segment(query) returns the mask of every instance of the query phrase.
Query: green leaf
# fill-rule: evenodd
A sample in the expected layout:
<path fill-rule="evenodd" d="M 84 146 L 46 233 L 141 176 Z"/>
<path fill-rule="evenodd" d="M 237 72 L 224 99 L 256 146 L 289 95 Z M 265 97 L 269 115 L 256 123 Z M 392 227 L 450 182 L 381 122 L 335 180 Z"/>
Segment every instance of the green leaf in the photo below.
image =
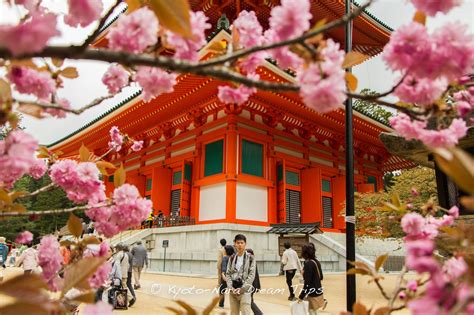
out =
<path fill-rule="evenodd" d="M 72 213 L 71 213 L 68 220 L 67 225 L 68 229 L 72 235 L 73 235 L 77 238 L 79 238 L 81 236 L 83 229 L 82 224 L 79 218 Z"/>
<path fill-rule="evenodd" d="M 193 37 L 192 32 L 190 20 L 190 13 L 191 9 L 187 0 L 150 0 L 149 5 L 154 12 L 158 19 L 161 26 L 177 34 L 189 39 Z"/>
<path fill-rule="evenodd" d="M 125 183 L 126 177 L 126 173 L 123 167 L 123 163 L 122 162 L 120 168 L 117 169 L 114 174 L 114 185 L 116 188 L 119 187 Z"/>
<path fill-rule="evenodd" d="M 379 270 L 382 265 L 383 267 L 383 265 L 388 258 L 388 254 L 383 254 L 385 255 L 382 255 L 378 257 L 377 258 L 375 264 L 375 270 L 377 271 Z"/>

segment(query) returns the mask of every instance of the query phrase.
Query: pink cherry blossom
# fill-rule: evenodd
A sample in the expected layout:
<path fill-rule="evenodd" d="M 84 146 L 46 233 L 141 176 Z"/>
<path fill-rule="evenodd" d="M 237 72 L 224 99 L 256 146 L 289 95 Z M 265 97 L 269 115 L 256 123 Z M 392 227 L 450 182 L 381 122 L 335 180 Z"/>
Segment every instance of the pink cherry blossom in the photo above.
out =
<path fill-rule="evenodd" d="M 257 67 L 261 66 L 265 61 L 265 52 L 258 52 L 253 54 L 242 60 L 240 60 L 239 65 L 240 69 L 244 71 L 246 73 L 253 73 L 256 71 Z"/>
<path fill-rule="evenodd" d="M 91 204 L 95 204 L 104 200 L 105 200 L 105 187 L 103 182 L 99 178 L 99 171 L 94 163 L 90 162 L 77 163 L 77 162 L 70 160 L 61 160 L 52 165 L 50 171 L 52 182 L 64 189 L 69 199 L 77 203 L 89 202 Z"/>
<path fill-rule="evenodd" d="M 462 276 L 468 270 L 468 266 L 464 259 L 461 257 L 455 258 L 457 257 L 452 257 L 445 262 L 443 266 L 443 270 L 448 278 L 448 281 L 453 281 Z"/>
<path fill-rule="evenodd" d="M 299 56 L 294 53 L 290 51 L 288 47 L 283 47 L 279 48 L 273 49 L 268 52 L 271 58 L 277 61 L 278 66 L 282 69 L 286 69 L 291 68 L 295 69 L 300 67 L 303 63 L 303 61 Z"/>
<path fill-rule="evenodd" d="M 421 105 L 428 105 L 432 104 L 435 100 L 439 99 L 447 87 L 448 83 L 445 78 L 441 78 L 436 80 L 428 79 L 418 79 L 412 76 L 407 76 L 400 85 L 396 88 L 394 93 L 401 101 L 409 103 L 415 103 Z"/>
<path fill-rule="evenodd" d="M 50 38 L 51 38 L 60 34 L 56 27 L 57 22 L 55 14 L 49 13 L 34 13 L 31 18 L 26 20 L 15 26 L 0 25 L 0 47 L 6 47 L 14 55 L 19 55 L 38 52 L 43 50 Z"/>
<path fill-rule="evenodd" d="M 102 78 L 102 82 L 107 86 L 109 93 L 114 94 L 120 91 L 124 87 L 128 84 L 129 80 L 129 74 L 122 66 L 118 65 L 111 65 L 106 72 Z"/>
<path fill-rule="evenodd" d="M 408 140 L 415 139 L 419 139 L 420 134 L 426 126 L 426 122 L 422 121 L 411 121 L 408 115 L 403 113 L 399 113 L 398 115 L 389 119 L 390 124 L 396 131 L 399 134 L 403 137 Z"/>
<path fill-rule="evenodd" d="M 134 141 L 131 147 L 131 150 L 135 152 L 140 151 L 142 149 L 143 145 L 144 142 L 142 141 Z"/>
<path fill-rule="evenodd" d="M 198 57 L 198 50 L 206 44 L 205 33 L 207 29 L 211 28 L 211 24 L 207 23 L 207 18 L 202 11 L 196 12 L 190 12 L 190 18 L 192 33 L 192 39 L 188 39 L 181 36 L 170 31 L 166 31 L 166 38 L 167 44 L 175 49 L 175 57 L 181 59 L 193 61 L 197 61 Z"/>
<path fill-rule="evenodd" d="M 225 104 L 235 104 L 240 105 L 248 101 L 249 97 L 253 94 L 257 92 L 257 88 L 252 88 L 242 85 L 238 86 L 240 87 L 235 88 L 228 86 L 218 86 L 218 96 L 219 100 Z M 249 74 L 248 77 L 254 80 L 258 80 L 259 76 L 255 74 Z"/>
<path fill-rule="evenodd" d="M 15 243 L 22 244 L 27 244 L 31 243 L 33 239 L 33 235 L 32 233 L 28 231 L 24 231 L 19 234 L 18 235 L 15 240 Z"/>
<path fill-rule="evenodd" d="M 418 240 L 411 240 L 406 242 L 407 257 L 409 256 L 417 258 L 424 257 L 430 257 L 432 254 L 434 249 L 434 245 L 432 240 L 426 239 L 420 239 Z"/>
<path fill-rule="evenodd" d="M 402 292 L 400 292 L 398 296 L 400 300 L 401 298 L 402 300 L 406 298 L 406 294 L 403 290 Z"/>
<path fill-rule="evenodd" d="M 134 80 L 142 87 L 143 91 L 143 101 L 148 102 L 152 99 L 164 93 L 171 93 L 176 82 L 177 75 L 173 73 L 169 73 L 164 70 L 158 68 L 152 67 L 147 67 L 143 66 L 138 68 L 138 70 L 134 76 Z"/>
<path fill-rule="evenodd" d="M 151 201 L 140 197 L 139 193 L 136 187 L 128 184 L 124 184 L 114 190 L 112 199 L 113 203 L 113 206 L 92 208 L 85 213 L 95 222 L 95 229 L 100 233 L 107 237 L 111 237 L 114 235 L 131 227 L 139 225 L 149 214 L 152 210 L 152 205 Z"/>
<path fill-rule="evenodd" d="M 455 217 L 453 218 L 458 218 L 459 216 L 459 208 L 456 206 L 451 207 L 448 211 L 448 213 L 449 215 Z"/>
<path fill-rule="evenodd" d="M 55 290 L 55 280 L 54 280 L 57 276 L 57 274 L 61 268 L 63 260 L 60 251 L 60 245 L 56 238 L 56 237 L 49 235 L 43 237 L 38 248 L 38 263 L 42 270 L 42 275 Z"/>
<path fill-rule="evenodd" d="M 412 187 L 411 190 L 411 194 L 414 196 L 419 196 L 420 195 L 416 188 Z"/>
<path fill-rule="evenodd" d="M 88 280 L 89 284 L 91 288 L 96 289 L 104 285 L 104 284 L 108 278 L 110 272 L 112 268 L 112 266 L 110 262 L 106 262 L 100 266 L 96 271 Z"/>
<path fill-rule="evenodd" d="M 128 15 L 121 16 L 115 26 L 114 25 L 106 36 L 109 41 L 109 48 L 116 50 L 121 50 L 136 53 L 142 52 L 148 47 L 157 44 L 158 29 L 159 27 L 158 21 L 154 13 L 149 8 L 144 7 L 135 11 Z"/>
<path fill-rule="evenodd" d="M 409 291 L 416 292 L 418 287 L 418 282 L 415 280 L 410 280 L 408 281 L 406 286 Z"/>
<path fill-rule="evenodd" d="M 29 170 L 29 174 L 34 178 L 36 179 L 40 179 L 44 175 L 47 170 L 47 165 L 44 159 L 36 159 L 34 163 L 30 168 Z"/>
<path fill-rule="evenodd" d="M 417 65 L 419 61 L 428 59 L 428 58 L 431 53 L 431 49 L 432 43 L 425 27 L 419 23 L 413 22 L 403 26 L 402 26 L 393 33 L 390 37 L 390 41 L 384 48 L 383 54 L 382 58 L 392 70 L 400 70 L 404 71 L 410 69 L 415 65 Z"/>
<path fill-rule="evenodd" d="M 274 7 L 271 11 L 271 16 L 269 20 L 270 28 L 276 33 L 276 40 L 280 41 L 285 40 L 299 36 L 309 29 L 312 16 L 310 12 L 311 5 L 309 0 L 282 0 L 280 6 Z"/>
<path fill-rule="evenodd" d="M 435 16 L 439 12 L 443 13 L 447 13 L 453 8 L 460 5 L 462 2 L 462 0 L 411 0 L 416 9 L 423 12 L 429 16 Z"/>
<path fill-rule="evenodd" d="M 110 149 L 117 152 L 120 151 L 123 143 L 123 137 L 120 132 L 118 128 L 119 127 L 113 126 L 109 131 L 111 139 L 108 144 Z"/>
<path fill-rule="evenodd" d="M 77 27 L 79 24 L 81 27 L 85 27 L 92 23 L 100 18 L 103 7 L 102 1 L 90 0 L 68 0 L 68 4 L 69 8 L 68 14 L 64 18 L 65 23 L 73 27 Z"/>
<path fill-rule="evenodd" d="M 35 152 L 38 146 L 38 142 L 28 134 L 20 130 L 15 130 L 10 132 L 4 140 L 0 140 L 0 186 L 3 185 L 10 187 L 20 178 L 30 170 L 36 163 Z"/>
<path fill-rule="evenodd" d="M 17 91 L 21 93 L 30 94 L 34 95 L 40 99 L 44 100 L 48 100 L 55 91 L 56 89 L 55 81 L 51 77 L 50 72 L 42 72 L 26 67 L 15 67 L 17 66 L 11 68 L 10 72 L 8 74 L 8 79 L 14 84 Z"/>
<path fill-rule="evenodd" d="M 82 314 L 87 315 L 113 315 L 113 309 L 112 305 L 109 304 L 102 301 L 100 301 L 95 304 L 86 304 L 86 305 L 83 309 Z"/>
<path fill-rule="evenodd" d="M 401 221 L 401 225 L 404 232 L 410 237 L 417 237 L 422 235 L 424 227 L 425 227 L 425 221 L 423 217 L 419 214 L 414 212 L 404 215 Z"/>
<path fill-rule="evenodd" d="M 58 108 L 47 108 L 43 110 L 45 111 L 43 112 L 47 113 L 52 116 L 58 118 L 65 118 L 67 112 Z M 56 102 L 61 108 L 67 109 L 71 109 L 71 107 L 70 102 L 66 99 L 62 98 L 58 98 Z"/>
<path fill-rule="evenodd" d="M 452 147 L 457 144 L 459 139 L 463 138 L 466 134 L 468 129 L 464 120 L 460 119 L 454 119 L 449 127 L 444 129 L 438 130 L 425 130 L 419 134 L 418 139 L 428 146 L 433 148 L 438 147 Z"/>
<path fill-rule="evenodd" d="M 40 0 L 15 0 L 15 4 L 19 5 L 23 5 L 30 13 L 35 13 L 37 10 L 40 4 Z"/>
<path fill-rule="evenodd" d="M 442 313 L 438 305 L 438 304 L 437 300 L 427 296 L 411 301 L 407 304 L 408 308 L 413 315 L 424 315 L 428 314 L 433 315 L 441 315 Z"/>
<path fill-rule="evenodd" d="M 244 10 L 240 12 L 238 18 L 234 21 L 233 25 L 236 29 L 238 33 L 239 37 L 239 41 L 240 45 L 244 48 L 249 48 L 257 45 L 261 45 L 263 40 L 263 36 L 262 35 L 263 29 L 258 20 L 254 11 L 249 12 Z"/>
<path fill-rule="evenodd" d="M 432 273 L 437 272 L 439 268 L 439 266 L 437 262 L 434 258 L 430 256 L 426 257 L 425 256 L 416 258 L 412 256 L 407 256 L 406 259 L 406 266 L 411 270 L 413 270 L 419 273 L 426 273 L 424 272 Z"/>

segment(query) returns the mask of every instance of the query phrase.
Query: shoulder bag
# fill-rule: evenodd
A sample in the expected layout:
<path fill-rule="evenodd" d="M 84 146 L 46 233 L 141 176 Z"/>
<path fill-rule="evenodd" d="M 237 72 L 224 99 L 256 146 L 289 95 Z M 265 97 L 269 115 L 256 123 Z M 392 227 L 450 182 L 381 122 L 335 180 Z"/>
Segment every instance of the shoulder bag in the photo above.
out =
<path fill-rule="evenodd" d="M 309 305 L 309 309 L 312 310 L 317 310 L 324 307 L 325 305 L 325 303 L 324 294 L 321 294 L 321 295 L 313 297 L 309 296 L 307 296 L 307 298 Z M 321 279 L 321 275 L 317 264 L 314 260 L 311 260 L 315 265 L 318 275 L 319 279 Z"/>

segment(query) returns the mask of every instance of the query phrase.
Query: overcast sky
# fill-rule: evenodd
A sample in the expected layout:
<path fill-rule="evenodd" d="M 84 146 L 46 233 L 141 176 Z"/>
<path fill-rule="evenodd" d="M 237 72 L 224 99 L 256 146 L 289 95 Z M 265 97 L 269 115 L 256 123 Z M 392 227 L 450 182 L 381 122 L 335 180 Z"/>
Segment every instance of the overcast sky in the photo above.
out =
<path fill-rule="evenodd" d="M 130 88 L 126 91 L 101 105 L 93 108 L 78 116 L 70 114 L 64 119 L 54 119 L 48 118 L 41 120 L 26 116 L 21 124 L 43 144 L 49 144 L 73 132 L 109 109 L 132 93 L 137 88 Z M 107 90 L 101 82 L 101 77 L 107 68 L 107 64 L 100 62 L 83 61 L 74 63 L 70 61 L 68 65 L 74 65 L 78 68 L 80 78 L 73 80 L 65 80 L 64 87 L 59 93 L 60 97 L 64 97 L 71 101 L 73 107 L 80 107 L 90 102 L 95 98 L 107 94 Z M 397 80 L 398 76 L 393 74 L 385 68 L 380 56 L 376 56 L 353 70 L 359 81 L 359 89 L 368 88 L 381 92 L 386 91 Z M 410 21 L 415 11 L 412 5 L 404 0 L 376 0 L 368 11 L 372 13 L 380 20 L 394 29 Z M 464 0 L 463 6 L 454 9 L 447 15 L 439 15 L 435 18 L 428 18 L 427 27 L 432 30 L 448 21 L 460 21 L 469 25 L 470 33 L 474 35 L 474 0 Z M 62 38 L 53 41 L 54 44 L 63 44 L 69 42 L 80 43 L 91 31 L 92 27 L 85 29 L 74 29 L 67 26 L 62 23 L 61 28 L 63 34 Z M 50 3 L 49 7 L 58 12 L 66 12 L 65 0 L 48 0 Z M 8 12 L 2 8 L 0 0 L 0 24 L 10 21 L 16 12 Z M 112 0 L 105 0 L 106 6 L 110 6 Z"/>

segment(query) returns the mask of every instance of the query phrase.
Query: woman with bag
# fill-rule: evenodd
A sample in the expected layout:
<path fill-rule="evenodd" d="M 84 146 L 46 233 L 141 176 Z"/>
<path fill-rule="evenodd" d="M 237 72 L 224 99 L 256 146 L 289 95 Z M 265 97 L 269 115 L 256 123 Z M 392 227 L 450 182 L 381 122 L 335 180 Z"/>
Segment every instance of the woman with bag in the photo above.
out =
<path fill-rule="evenodd" d="M 318 309 L 324 309 L 327 303 L 323 295 L 323 289 L 321 283 L 323 279 L 323 275 L 320 262 L 316 259 L 315 254 L 315 248 L 313 244 L 305 244 L 302 249 L 302 256 L 305 260 L 303 271 L 304 286 L 299 296 L 298 303 L 301 303 L 306 296 L 307 298 L 310 315 L 316 315 Z"/>

